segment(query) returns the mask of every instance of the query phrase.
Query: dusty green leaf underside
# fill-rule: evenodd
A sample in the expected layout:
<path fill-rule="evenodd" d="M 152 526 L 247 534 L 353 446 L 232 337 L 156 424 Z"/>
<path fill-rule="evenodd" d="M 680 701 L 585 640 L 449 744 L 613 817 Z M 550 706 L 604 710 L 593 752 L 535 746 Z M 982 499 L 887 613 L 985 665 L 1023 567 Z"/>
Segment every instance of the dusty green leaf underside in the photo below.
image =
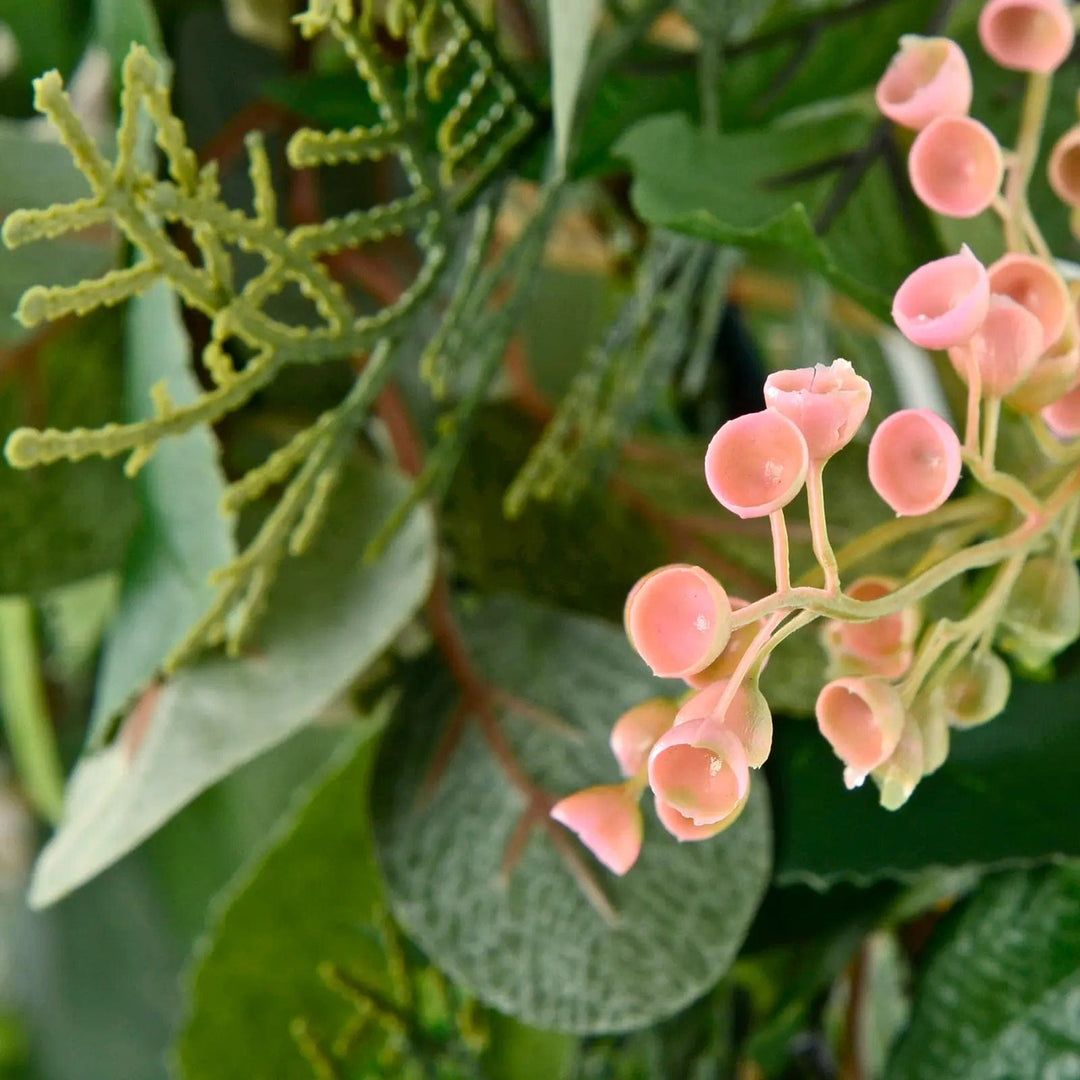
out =
<path fill-rule="evenodd" d="M 888 1080 L 1042 1080 L 1077 1076 L 1080 1065 L 1080 869 L 1075 865 L 1038 875 L 1013 874 L 998 879 L 982 889 L 954 925 L 940 950 L 932 956 L 923 976 L 912 1022 L 887 1071 Z"/>
<path fill-rule="evenodd" d="M 367 564 L 359 557 L 374 530 L 405 489 L 404 481 L 385 471 L 355 463 L 347 469 L 327 523 L 308 559 L 288 564 L 252 652 L 240 660 L 212 659 L 185 669 L 166 685 L 141 746 L 130 763 L 118 742 L 84 757 L 72 775 L 62 826 L 39 858 L 31 888 L 31 902 L 40 906 L 56 900 L 128 852 L 206 787 L 306 724 L 389 644 L 427 595 L 434 567 L 434 539 L 430 513 L 419 508 L 377 563 Z"/>
<path fill-rule="evenodd" d="M 639 863 L 621 880 L 592 864 L 619 916 L 615 928 L 607 924 L 573 882 L 548 839 L 534 831 L 507 880 L 503 868 L 508 844 L 525 804 L 471 727 L 435 790 L 418 798 L 440 729 L 455 708 L 458 692 L 433 661 L 415 673 L 397 713 L 396 727 L 382 746 L 373 796 L 379 852 L 398 920 L 451 977 L 474 990 L 483 1002 L 537 1026 L 581 1032 L 628 1030 L 671 1014 L 709 988 L 731 963 L 760 899 L 770 870 L 769 803 L 761 782 L 743 817 L 728 832 L 708 843 L 679 845 L 663 831 L 647 804 L 645 845 Z M 465 615 L 464 631 L 480 667 L 495 686 L 563 718 L 581 733 L 579 742 L 510 710 L 504 714 L 505 730 L 527 773 L 555 795 L 618 777 L 606 740 L 612 723 L 623 709 L 666 688 L 647 674 L 618 629 L 510 597 L 481 602 Z"/>

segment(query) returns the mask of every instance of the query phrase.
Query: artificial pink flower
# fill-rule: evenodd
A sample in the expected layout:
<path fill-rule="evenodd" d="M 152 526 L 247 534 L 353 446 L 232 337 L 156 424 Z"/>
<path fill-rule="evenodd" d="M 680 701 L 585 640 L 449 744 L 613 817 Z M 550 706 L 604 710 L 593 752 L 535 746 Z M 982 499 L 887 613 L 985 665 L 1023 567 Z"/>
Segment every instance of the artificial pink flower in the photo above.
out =
<path fill-rule="evenodd" d="M 717 714 L 717 709 L 728 688 L 730 680 L 723 677 L 686 700 L 679 708 L 675 718 L 676 725 L 708 718 L 737 736 L 745 752 L 748 765 L 758 769 L 767 759 L 771 750 L 773 731 L 772 715 L 764 695 L 755 687 L 750 687 L 744 682 L 739 685 L 722 717 Z"/>
<path fill-rule="evenodd" d="M 897 689 L 885 679 L 872 677 L 846 677 L 831 681 L 820 691 L 815 709 L 819 729 L 845 766 L 845 783 L 850 788 L 859 786 L 872 771 L 887 761 L 900 740 L 904 725 L 904 709 Z"/>
<path fill-rule="evenodd" d="M 949 349 L 948 354 L 954 368 L 966 384 L 977 378 L 983 396 L 989 398 L 1004 398 L 1018 388 L 1033 370 L 1044 350 L 1044 326 L 1033 313 L 1011 297 L 992 293 L 986 319 L 969 341 Z"/>
<path fill-rule="evenodd" d="M 645 765 L 650 751 L 660 736 L 674 724 L 677 711 L 677 704 L 669 698 L 657 697 L 646 701 L 624 712 L 613 726 L 610 737 L 610 746 L 624 777 L 636 776 Z"/>
<path fill-rule="evenodd" d="M 987 53 L 1002 67 L 1026 72 L 1048 74 L 1057 69 L 1067 58 L 1072 48 L 1075 31 L 1070 11 L 1061 0 L 990 0 L 981 11 L 978 26 L 979 39 Z"/>
<path fill-rule="evenodd" d="M 643 837 L 643 819 L 637 799 L 631 795 L 623 784 L 595 786 L 575 793 L 561 800 L 552 807 L 550 815 L 553 819 L 573 831 L 602 864 L 618 875 L 623 875 L 631 868 L 639 856 Z"/>
<path fill-rule="evenodd" d="M 945 216 L 964 219 L 974 217 L 989 207 L 1000 190 L 1004 169 L 1001 149 L 993 133 L 981 123 L 967 116 L 943 116 L 934 120 L 918 134 L 909 152 L 908 167 L 912 187 L 920 200 L 931 209 Z"/>
<path fill-rule="evenodd" d="M 959 439 L 951 427 L 940 417 L 928 409 L 905 409 L 892 414 L 881 423 L 872 437 L 868 457 L 868 471 L 872 486 L 887 504 L 900 516 L 915 516 L 930 512 L 943 504 L 955 488 L 961 473 L 962 460 Z"/>
<path fill-rule="evenodd" d="M 964 343 L 971 338 L 985 317 L 989 305 L 990 286 L 986 268 L 978 260 L 967 245 L 963 245 L 959 254 L 932 261 L 916 269 L 903 282 L 894 297 L 892 313 L 898 329 L 913 343 L 928 349 L 943 349 Z"/>
<path fill-rule="evenodd" d="M 879 110 L 891 121 L 918 131 L 940 116 L 965 115 L 970 107 L 973 89 L 970 69 L 965 55 L 956 43 L 946 38 L 932 38 L 906 35 L 900 39 L 900 48 L 877 85 L 875 99 Z"/>

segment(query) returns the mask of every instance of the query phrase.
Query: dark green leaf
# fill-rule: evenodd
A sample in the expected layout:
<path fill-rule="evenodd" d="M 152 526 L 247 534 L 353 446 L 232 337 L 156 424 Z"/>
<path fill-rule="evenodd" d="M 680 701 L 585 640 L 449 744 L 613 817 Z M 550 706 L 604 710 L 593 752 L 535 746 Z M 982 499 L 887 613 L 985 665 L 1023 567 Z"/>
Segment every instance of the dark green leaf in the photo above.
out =
<path fill-rule="evenodd" d="M 516 834 L 528 804 L 471 725 L 432 791 L 425 787 L 441 727 L 457 713 L 458 693 L 446 674 L 431 660 L 415 670 L 380 758 L 373 801 L 379 850 L 397 917 L 441 967 L 490 1005 L 537 1026 L 580 1032 L 627 1030 L 671 1014 L 711 987 L 731 963 L 763 891 L 771 858 L 765 791 L 757 790 L 742 818 L 718 838 L 706 843 L 679 845 L 664 832 L 647 806 L 645 843 L 639 863 L 619 880 L 590 863 L 615 911 L 614 926 L 586 899 L 542 830 Z M 611 724 L 623 709 L 670 686 L 649 677 L 616 628 L 509 598 L 481 602 L 464 618 L 464 635 L 480 669 L 510 699 L 501 721 L 511 750 L 533 782 L 559 797 L 586 785 L 618 778 L 606 741 Z M 529 706 L 557 715 L 577 729 L 578 737 L 539 721 Z"/>
<path fill-rule="evenodd" d="M 922 977 L 912 1022 L 887 1071 L 888 1080 L 1042 1080 L 1076 1076 L 1080 1062 L 1077 1051 L 1080 1035 L 1080 870 L 1072 866 L 1037 874 L 1014 873 L 987 883 L 974 897 L 931 958 Z"/>

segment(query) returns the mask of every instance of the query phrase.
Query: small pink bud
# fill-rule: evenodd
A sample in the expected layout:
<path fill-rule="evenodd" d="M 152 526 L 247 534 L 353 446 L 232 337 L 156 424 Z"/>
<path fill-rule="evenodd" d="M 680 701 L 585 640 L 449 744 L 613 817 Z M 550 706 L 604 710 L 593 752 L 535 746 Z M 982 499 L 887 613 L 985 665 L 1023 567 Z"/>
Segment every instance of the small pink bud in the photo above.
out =
<path fill-rule="evenodd" d="M 1067 287 L 1054 267 L 1036 256 L 1018 253 L 1008 253 L 992 264 L 988 270 L 991 293 L 1010 297 L 1037 317 L 1043 326 L 1043 347 L 1048 350 L 1061 336 L 1073 314 Z"/>
<path fill-rule="evenodd" d="M 920 623 L 920 613 L 917 607 L 908 607 L 898 612 L 866 622 L 837 622 L 836 636 L 842 649 L 865 664 L 870 672 L 889 678 L 896 678 L 903 674 L 911 663 L 913 643 Z M 846 591 L 853 600 L 868 601 L 880 599 L 895 591 L 899 583 L 890 577 L 868 576 L 855 581 Z"/>
<path fill-rule="evenodd" d="M 633 866 L 640 852 L 643 835 L 643 819 L 637 799 L 631 796 L 623 784 L 595 786 L 575 793 L 561 800 L 552 807 L 549 815 L 556 821 L 573 831 L 602 864 L 616 874 L 623 875 Z"/>
<path fill-rule="evenodd" d="M 945 216 L 956 218 L 974 217 L 989 207 L 1000 189 L 1004 168 L 1001 149 L 993 133 L 981 123 L 967 116 L 943 116 L 934 120 L 919 133 L 910 150 L 908 161 L 909 176 L 916 195 L 929 208 Z"/>
<path fill-rule="evenodd" d="M 721 679 L 686 700 L 680 707 L 674 720 L 677 725 L 697 720 L 711 718 L 736 735 L 745 751 L 748 765 L 756 769 L 766 762 L 771 750 L 773 731 L 772 715 L 764 695 L 755 687 L 748 687 L 745 682 L 740 684 L 722 718 L 717 715 L 717 708 L 729 684 L 729 679 Z"/>
<path fill-rule="evenodd" d="M 685 816 L 665 802 L 658 796 L 654 796 L 657 817 L 668 832 L 681 842 L 705 840 L 715 836 L 729 827 L 738 819 L 746 805 L 747 797 L 743 798 L 726 818 L 708 825 L 698 825 L 690 818 Z"/>
<path fill-rule="evenodd" d="M 925 773 L 923 740 L 921 728 L 915 720 L 908 718 L 904 724 L 900 739 L 888 760 L 874 771 L 874 778 L 880 790 L 880 805 L 887 810 L 897 810 L 909 800 L 916 786 Z"/>
<path fill-rule="evenodd" d="M 618 763 L 623 776 L 629 777 L 634 776 L 645 766 L 649 753 L 660 736 L 674 724 L 677 710 L 676 702 L 668 698 L 657 697 L 641 703 L 622 714 L 613 727 L 610 737 L 611 750 Z"/>
<path fill-rule="evenodd" d="M 894 56 L 876 88 L 875 100 L 882 114 L 897 124 L 916 130 L 921 129 L 937 117 L 951 115 L 963 115 L 968 112 L 972 98 L 972 78 L 966 56 L 956 43 L 946 38 L 930 38 L 907 35 L 900 39 L 900 49 Z"/>
<path fill-rule="evenodd" d="M 713 663 L 701 671 L 685 677 L 685 681 L 694 689 L 701 689 L 733 674 L 739 662 L 756 635 L 759 625 L 752 623 L 733 630 L 724 650 Z M 729 595 L 730 606 L 733 613 L 748 605 L 748 601 Z M 759 673 L 764 670 L 768 663 L 768 657 L 760 664 Z"/>
<path fill-rule="evenodd" d="M 1012 70 L 1048 74 L 1057 69 L 1070 54 L 1075 33 L 1071 15 L 1062 0 L 991 0 L 982 9 L 978 24 L 979 38 L 986 52 L 1001 66 Z"/>
<path fill-rule="evenodd" d="M 930 512 L 943 504 L 955 488 L 959 480 L 962 463 L 960 443 L 956 433 L 941 417 L 927 409 L 905 409 L 892 414 L 879 425 L 871 440 L 868 458 L 868 472 L 873 487 L 898 516 L 916 516 Z"/>
<path fill-rule="evenodd" d="M 675 564 L 659 568 L 643 578 L 632 589 L 624 611 L 625 627 L 632 645 L 657 676 L 679 678 L 698 671 L 712 663 L 723 650 L 729 638 L 731 614 L 729 601 L 723 587 L 704 569 L 692 565 Z"/>
<path fill-rule="evenodd" d="M 928 349 L 942 349 L 965 343 L 981 325 L 988 308 L 990 287 L 986 269 L 966 245 L 962 245 L 960 253 L 930 262 L 916 269 L 903 282 L 894 297 L 892 312 L 895 323 L 903 334 L 913 343 Z"/>
<path fill-rule="evenodd" d="M 977 372 L 983 396 L 990 398 L 1002 398 L 1013 392 L 1033 370 L 1044 349 L 1042 324 L 1034 314 L 1009 296 L 992 294 L 986 318 L 981 326 L 967 343 L 948 349 L 950 360 L 963 381 L 969 383 L 973 374 Z"/>
<path fill-rule="evenodd" d="M 697 825 L 710 825 L 730 817 L 747 794 L 750 780 L 746 754 L 740 741 L 732 732 L 722 728 L 708 730 L 708 745 L 697 745 L 697 740 L 709 719 L 700 719 L 677 725 L 661 736 L 651 751 L 648 762 L 649 783 L 655 795 Z"/>
<path fill-rule="evenodd" d="M 738 417 L 724 424 L 709 443 L 705 458 L 705 477 L 710 491 L 723 506 L 744 519 L 766 516 L 788 504 L 800 491 L 805 481 L 809 460 L 807 445 L 798 427 L 785 416 L 770 409 Z"/>
<path fill-rule="evenodd" d="M 1080 382 L 1056 401 L 1044 407 L 1040 414 L 1049 429 L 1060 439 L 1064 440 L 1077 438 L 1080 434 Z"/>
<path fill-rule="evenodd" d="M 1061 338 L 1053 348 L 1042 355 L 1024 381 L 1007 399 L 1010 406 L 1022 413 L 1031 414 L 1056 401 L 1070 390 L 1080 375 L 1080 342 L 1076 339 L 1076 325 L 1070 322 Z"/>
<path fill-rule="evenodd" d="M 806 442 L 811 461 L 824 461 L 850 442 L 865 418 L 870 404 L 871 385 L 855 372 L 851 364 L 843 359 L 837 359 L 831 364 L 780 371 L 769 375 L 764 385 L 764 396 L 767 408 L 785 416 L 799 428 Z"/>
<path fill-rule="evenodd" d="M 1051 186 L 1060 199 L 1068 205 L 1074 207 L 1080 206 L 1080 124 L 1073 126 L 1060 137 L 1053 147 L 1048 165 L 1048 178 Z"/>
<path fill-rule="evenodd" d="M 845 782 L 849 788 L 859 786 L 871 772 L 885 762 L 896 748 L 904 726 L 904 712 L 899 693 L 892 684 L 881 678 L 848 677 L 834 680 L 826 685 L 819 694 L 815 710 L 819 729 L 845 765 Z"/>

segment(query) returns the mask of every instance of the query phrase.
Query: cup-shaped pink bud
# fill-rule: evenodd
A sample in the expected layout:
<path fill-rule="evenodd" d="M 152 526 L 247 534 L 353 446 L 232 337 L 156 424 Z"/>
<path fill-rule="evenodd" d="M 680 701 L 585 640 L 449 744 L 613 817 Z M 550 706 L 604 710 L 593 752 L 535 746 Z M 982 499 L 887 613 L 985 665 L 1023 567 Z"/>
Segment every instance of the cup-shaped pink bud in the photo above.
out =
<path fill-rule="evenodd" d="M 1075 32 L 1071 14 L 1062 0 L 991 0 L 982 9 L 978 24 L 979 39 L 988 55 L 1002 67 L 1025 72 L 1048 74 L 1057 69 L 1070 54 Z"/>
<path fill-rule="evenodd" d="M 767 409 L 782 413 L 798 427 L 804 437 L 811 461 L 824 461 L 850 442 L 865 418 L 870 404 L 871 385 L 855 372 L 851 364 L 843 359 L 836 359 L 833 364 L 779 371 L 769 375 L 763 388 Z"/>
<path fill-rule="evenodd" d="M 988 270 L 991 293 L 1010 297 L 1034 314 L 1043 326 L 1043 349 L 1048 349 L 1058 341 L 1073 315 L 1072 306 L 1067 287 L 1057 270 L 1044 260 L 1032 255 L 1017 253 L 1008 253 L 991 265 Z"/>
<path fill-rule="evenodd" d="M 690 818 L 680 813 L 658 796 L 654 796 L 657 816 L 664 828 L 680 842 L 705 840 L 715 836 L 729 827 L 738 819 L 746 805 L 748 796 L 744 796 L 729 815 L 720 821 L 704 825 L 698 825 Z"/>
<path fill-rule="evenodd" d="M 881 678 L 848 677 L 834 680 L 824 686 L 817 699 L 815 711 L 819 729 L 845 766 L 845 782 L 849 788 L 859 786 L 872 771 L 884 763 L 896 748 L 904 726 L 904 711 L 898 690 L 889 682 Z"/>
<path fill-rule="evenodd" d="M 955 488 L 960 476 L 962 463 L 959 439 L 951 427 L 938 415 L 927 409 L 905 409 L 892 414 L 879 425 L 871 440 L 868 458 L 868 470 L 872 486 L 898 516 L 916 516 L 930 512 L 943 504 Z"/>
<path fill-rule="evenodd" d="M 680 706 L 675 718 L 676 725 L 703 719 L 711 719 L 736 735 L 743 747 L 749 767 L 758 768 L 766 761 L 771 750 L 773 731 L 772 715 L 765 697 L 756 686 L 748 686 L 745 681 L 739 685 L 722 716 L 718 714 L 718 708 L 729 687 L 729 679 L 721 679 L 690 697 Z"/>
<path fill-rule="evenodd" d="M 966 384 L 977 377 L 984 397 L 1002 399 L 1017 389 L 1031 373 L 1043 352 L 1043 325 L 1033 313 L 1010 297 L 991 293 L 989 308 L 984 322 L 967 343 L 949 349 L 949 356 L 954 368 Z"/>
<path fill-rule="evenodd" d="M 697 825 L 709 825 L 724 820 L 734 813 L 749 790 L 749 767 L 743 745 L 733 732 L 713 726 L 706 730 L 709 719 L 703 718 L 674 726 L 659 739 L 650 754 L 648 762 L 649 783 L 655 795 Z M 708 735 L 707 745 L 697 745 L 701 734 Z"/>
<path fill-rule="evenodd" d="M 986 314 L 989 302 L 990 286 L 986 269 L 966 244 L 958 254 L 933 261 L 918 268 L 907 277 L 894 296 L 892 315 L 900 331 L 915 344 L 928 349 L 943 349 L 966 342 L 980 326 Z"/>
<path fill-rule="evenodd" d="M 843 651 L 861 661 L 867 671 L 889 678 L 897 678 L 907 670 L 912 660 L 912 648 L 921 618 L 919 609 L 914 606 L 867 622 L 837 622 L 836 638 Z M 878 600 L 894 592 L 899 583 L 890 577 L 868 576 L 855 581 L 846 591 L 851 598 L 862 601 Z"/>
<path fill-rule="evenodd" d="M 1066 131 L 1057 141 L 1052 150 L 1048 165 L 1048 178 L 1051 186 L 1060 199 L 1068 205 L 1074 207 L 1080 206 L 1080 123 Z"/>
<path fill-rule="evenodd" d="M 603 865 L 616 874 L 623 875 L 632 867 L 640 852 L 643 835 L 643 818 L 637 799 L 622 784 L 596 786 L 575 793 L 557 802 L 550 811 L 551 817 L 574 832 Z"/>
<path fill-rule="evenodd" d="M 766 409 L 760 412 L 743 415 L 724 424 L 709 443 L 705 458 L 705 478 L 711 492 L 724 507 L 743 518 L 764 517 L 788 504 L 800 491 L 805 481 L 809 460 L 807 444 L 798 427 L 782 413 Z"/>
<path fill-rule="evenodd" d="M 970 108 L 973 90 L 971 72 L 964 52 L 956 43 L 946 38 L 934 38 L 906 35 L 900 39 L 900 48 L 876 87 L 875 99 L 880 112 L 893 122 L 918 131 L 938 117 L 966 114 Z"/>
<path fill-rule="evenodd" d="M 660 736 L 674 724 L 678 706 L 671 698 L 657 697 L 641 703 L 622 714 L 613 726 L 610 736 L 610 747 L 623 775 L 627 777 L 635 776 L 645 765 L 650 751 Z"/>
<path fill-rule="evenodd" d="M 685 677 L 685 681 L 694 689 L 701 689 L 733 674 L 739 662 L 756 635 L 759 627 L 755 622 L 732 631 L 725 649 L 710 665 L 701 671 Z M 748 605 L 747 600 L 729 595 L 730 606 L 733 613 Z M 759 672 L 764 670 L 768 663 L 768 656 L 760 663 Z"/>
<path fill-rule="evenodd" d="M 1044 407 L 1040 414 L 1047 426 L 1059 439 L 1068 440 L 1080 437 L 1080 384 L 1076 384 L 1072 389 L 1054 402 Z"/>
<path fill-rule="evenodd" d="M 729 601 L 723 587 L 704 569 L 692 565 L 675 564 L 655 570 L 637 583 L 629 596 L 624 613 L 626 630 L 632 645 L 657 676 L 679 678 L 698 671 L 710 664 L 723 650 L 729 638 L 731 613 Z"/>
<path fill-rule="evenodd" d="M 1000 189 L 1004 168 L 1003 157 L 997 139 L 986 126 L 967 116 L 943 116 L 933 121 L 918 134 L 909 152 L 908 169 L 913 189 L 920 200 L 931 209 L 945 216 L 956 218 L 974 217 L 989 207 Z"/>
<path fill-rule="evenodd" d="M 904 724 L 900 739 L 888 760 L 876 769 L 873 774 L 880 791 L 879 803 L 886 810 L 897 810 L 908 801 L 925 772 L 925 763 L 922 731 L 918 723 L 912 718 L 908 718 Z"/>

